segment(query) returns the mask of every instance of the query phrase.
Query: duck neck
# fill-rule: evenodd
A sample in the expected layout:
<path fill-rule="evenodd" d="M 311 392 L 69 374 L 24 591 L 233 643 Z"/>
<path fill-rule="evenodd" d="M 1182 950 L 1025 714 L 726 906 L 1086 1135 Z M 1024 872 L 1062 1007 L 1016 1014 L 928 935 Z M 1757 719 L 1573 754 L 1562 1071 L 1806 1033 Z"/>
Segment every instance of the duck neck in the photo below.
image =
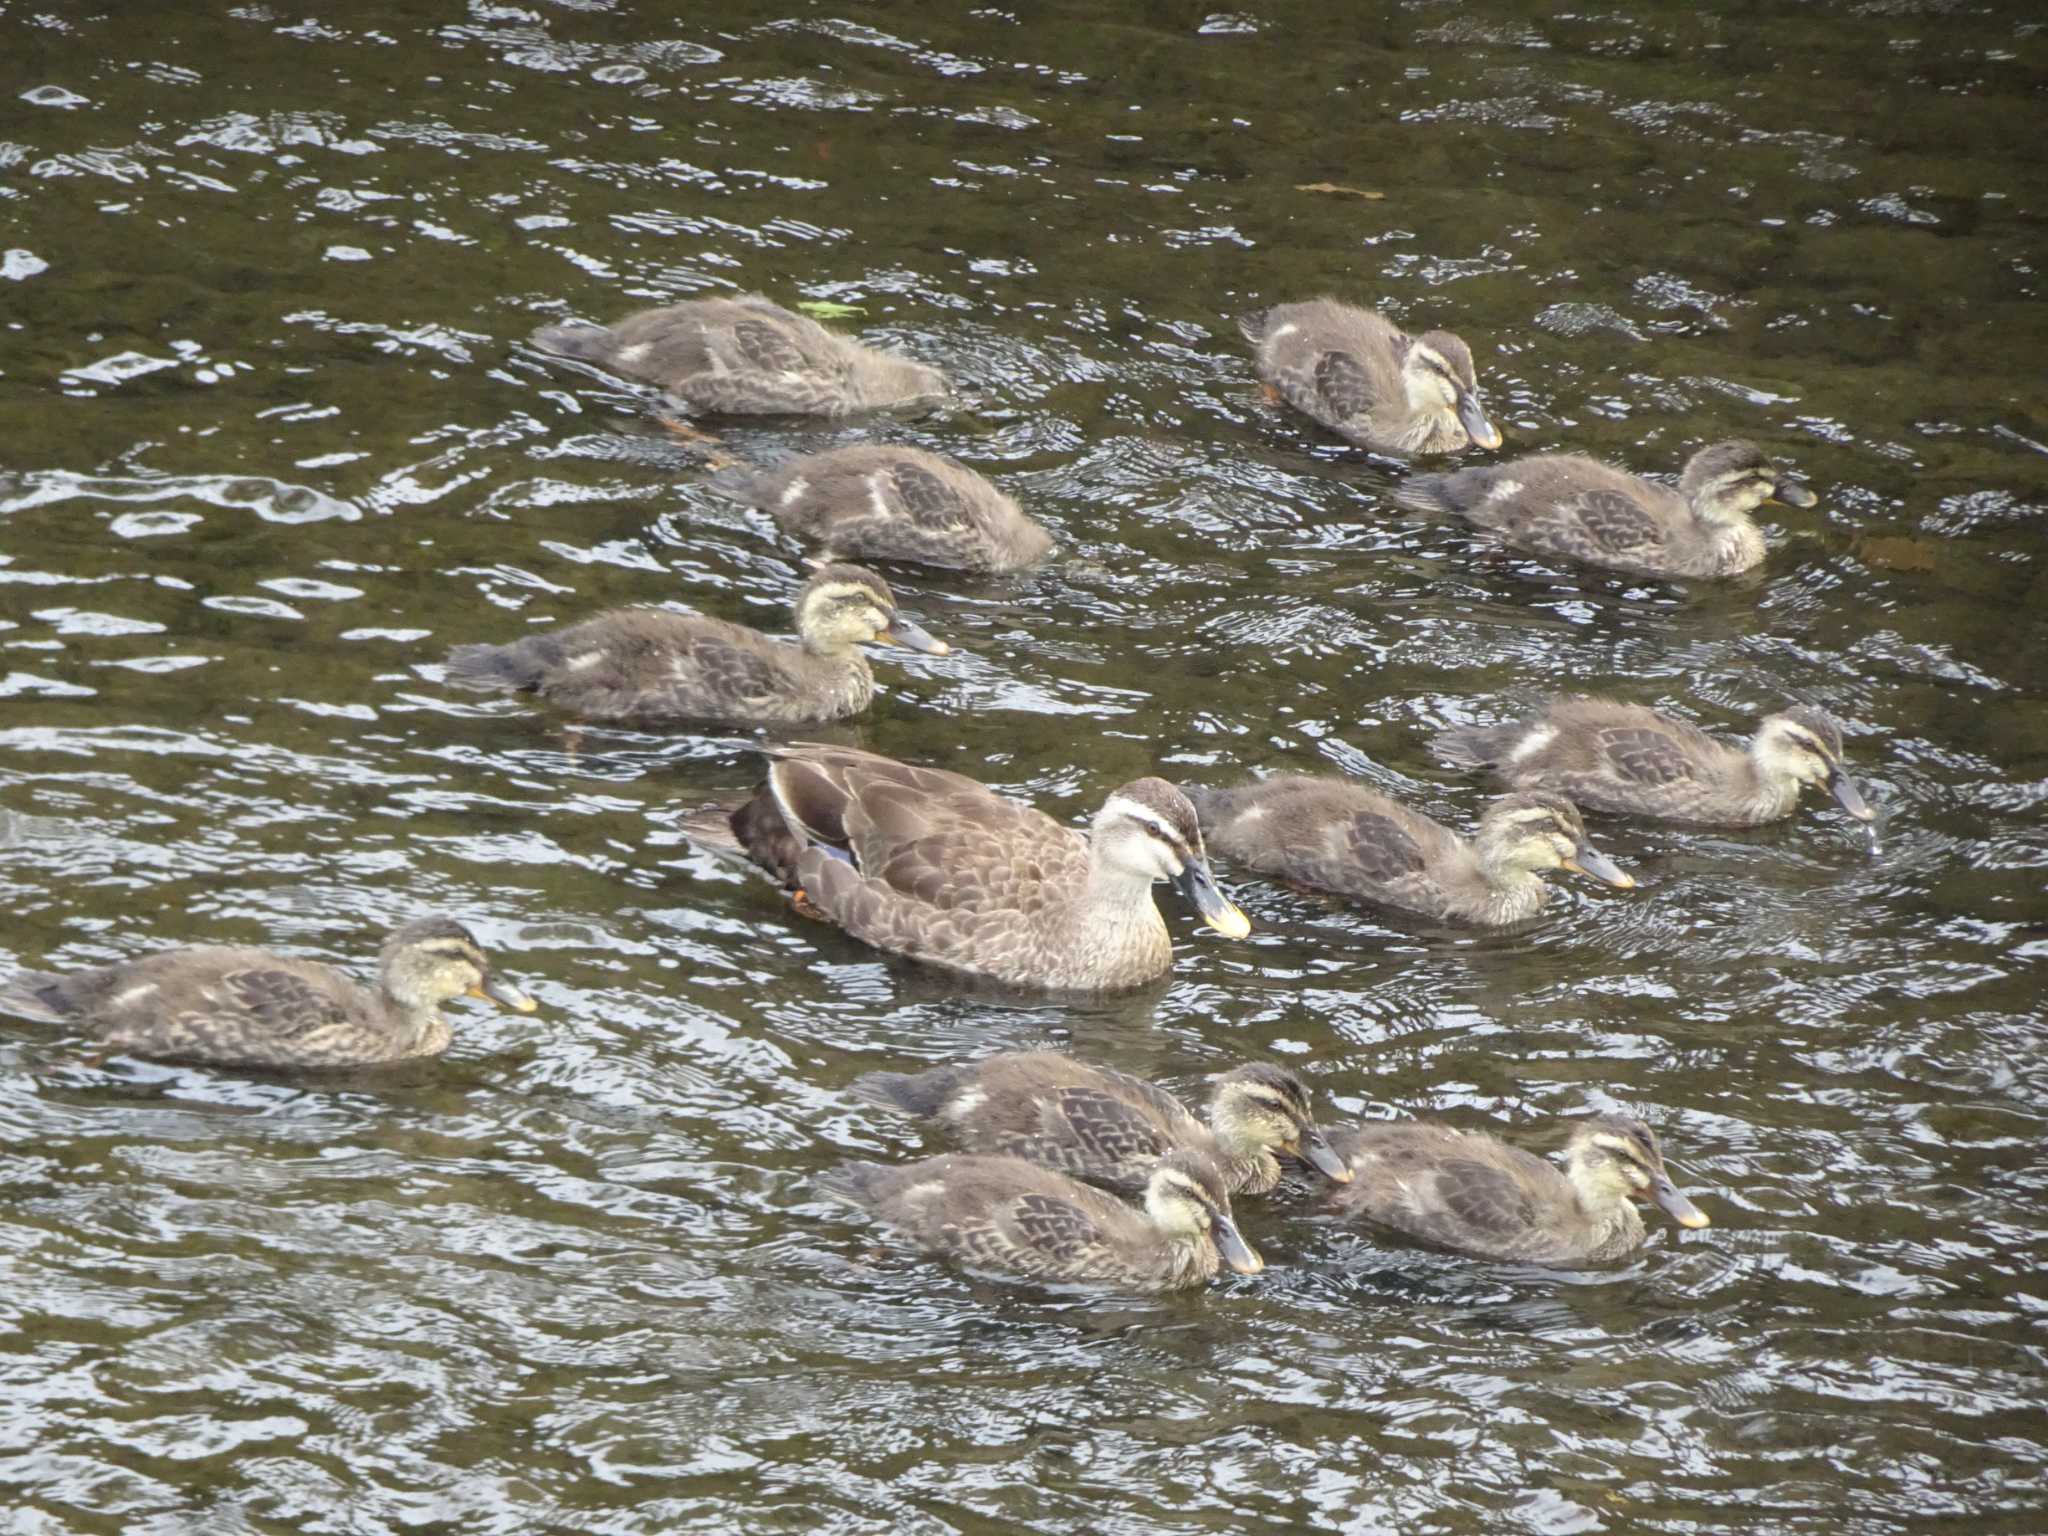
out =
<path fill-rule="evenodd" d="M 1567 1176 L 1587 1235 L 1584 1257 L 1590 1260 L 1616 1256 L 1634 1250 L 1645 1238 L 1645 1226 L 1630 1195 L 1595 1174 L 1589 1164 L 1575 1157 L 1569 1161 Z"/>
<path fill-rule="evenodd" d="M 825 696 L 838 711 L 850 713 L 864 707 L 873 697 L 875 685 L 871 664 L 859 646 L 815 636 L 800 636 L 801 669 L 814 691 Z"/>
<path fill-rule="evenodd" d="M 1266 1146 L 1236 1142 L 1217 1132 L 1217 1159 L 1222 1168 L 1227 1186 L 1232 1193 L 1263 1194 L 1269 1192 L 1279 1184 L 1284 1172 L 1276 1156 Z"/>
<path fill-rule="evenodd" d="M 1482 850 L 1476 862 L 1476 877 L 1462 893 L 1464 903 L 1457 915 L 1497 925 L 1519 921 L 1532 915 L 1542 907 L 1549 894 L 1548 887 L 1540 876 L 1525 866 L 1513 863 L 1503 852 Z"/>
<path fill-rule="evenodd" d="M 1755 824 L 1779 819 L 1791 813 L 1799 797 L 1801 786 L 1789 773 L 1774 772 L 1754 747 L 1744 756 L 1739 793 L 1739 810 L 1746 823 Z"/>
<path fill-rule="evenodd" d="M 438 1054 L 446 1050 L 452 1041 L 452 1032 L 437 1003 L 402 1000 L 387 985 L 381 989 L 385 1015 L 392 1025 L 393 1046 L 392 1055 L 396 1058 Z"/>
<path fill-rule="evenodd" d="M 1157 1252 L 1156 1271 L 1164 1289 L 1179 1289 L 1210 1280 L 1221 1270 L 1221 1258 L 1214 1242 L 1206 1233 L 1192 1234 L 1171 1231 L 1161 1228 Z"/>
<path fill-rule="evenodd" d="M 1419 408 L 1408 406 L 1410 416 L 1393 435 L 1398 448 L 1409 453 L 1424 454 L 1447 452 L 1464 446 L 1466 439 L 1455 413 L 1437 405 L 1432 404 Z"/>
<path fill-rule="evenodd" d="M 1144 977 L 1166 968 L 1171 958 L 1171 940 L 1152 894 L 1150 878 L 1106 865 L 1098 856 L 1092 858 L 1087 886 L 1071 917 L 1073 943 L 1089 963 L 1088 969 Z"/>
<path fill-rule="evenodd" d="M 1745 570 L 1761 562 L 1767 552 L 1763 535 L 1747 512 L 1739 509 L 1716 508 L 1710 512 L 1700 503 L 1694 502 L 1693 510 L 1707 547 L 1708 563 L 1713 574 L 1730 574 Z"/>

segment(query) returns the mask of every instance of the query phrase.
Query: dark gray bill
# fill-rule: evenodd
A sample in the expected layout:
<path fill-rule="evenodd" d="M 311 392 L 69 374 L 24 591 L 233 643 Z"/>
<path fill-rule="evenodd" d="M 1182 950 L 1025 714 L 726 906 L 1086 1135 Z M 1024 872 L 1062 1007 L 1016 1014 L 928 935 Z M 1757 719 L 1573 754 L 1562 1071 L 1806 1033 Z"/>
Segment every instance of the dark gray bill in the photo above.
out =
<path fill-rule="evenodd" d="M 494 976 L 487 976 L 482 982 L 469 988 L 468 995 L 490 1001 L 517 1012 L 528 1013 L 535 1011 L 538 1006 L 534 1000 L 510 982 Z"/>
<path fill-rule="evenodd" d="M 1700 1229 L 1710 1225 L 1709 1218 L 1678 1190 L 1667 1176 L 1659 1175 L 1651 1187 L 1652 1198 L 1675 1222 L 1688 1229 Z"/>
<path fill-rule="evenodd" d="M 1870 822 L 1874 820 L 1875 814 L 1849 776 L 1838 767 L 1831 771 L 1827 784 L 1830 793 L 1844 811 L 1859 821 Z"/>
<path fill-rule="evenodd" d="M 1790 476 L 1779 475 L 1770 499 L 1795 508 L 1810 508 L 1817 504 L 1817 495 L 1802 482 Z"/>
<path fill-rule="evenodd" d="M 1337 1183 L 1349 1183 L 1355 1175 L 1348 1163 L 1337 1154 L 1320 1131 L 1312 1127 L 1304 1132 L 1299 1155 L 1318 1172 Z"/>
<path fill-rule="evenodd" d="M 1250 933 L 1250 924 L 1243 912 L 1221 891 L 1206 863 L 1191 860 L 1171 883 L 1195 909 L 1209 927 L 1229 938 L 1242 939 Z"/>
<path fill-rule="evenodd" d="M 1563 865 L 1565 869 L 1590 876 L 1617 888 L 1632 889 L 1637 883 L 1633 877 L 1588 843 L 1580 843 L 1573 858 L 1566 860 Z"/>
<path fill-rule="evenodd" d="M 889 629 L 877 636 L 883 642 L 906 647 L 928 654 L 941 655 L 948 654 L 952 648 L 945 642 L 940 641 L 904 615 L 897 613 L 892 616 Z"/>
<path fill-rule="evenodd" d="M 1492 449 L 1501 447 L 1502 435 L 1487 417 L 1477 394 L 1472 391 L 1464 391 L 1459 395 L 1458 414 L 1461 423 L 1473 443 L 1481 448 Z"/>
<path fill-rule="evenodd" d="M 1258 1273 L 1265 1267 L 1263 1259 L 1244 1239 L 1230 1218 L 1219 1214 L 1213 1217 L 1212 1234 L 1223 1261 L 1233 1271 L 1246 1274 Z"/>

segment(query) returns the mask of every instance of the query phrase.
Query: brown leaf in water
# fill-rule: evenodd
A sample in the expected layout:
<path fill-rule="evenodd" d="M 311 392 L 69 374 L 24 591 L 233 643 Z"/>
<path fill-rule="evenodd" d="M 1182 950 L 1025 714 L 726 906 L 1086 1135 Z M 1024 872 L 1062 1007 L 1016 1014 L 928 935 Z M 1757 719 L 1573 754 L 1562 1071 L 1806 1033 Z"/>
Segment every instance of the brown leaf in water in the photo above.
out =
<path fill-rule="evenodd" d="M 1296 184 L 1295 190 L 1304 192 L 1374 201 L 1383 200 L 1385 196 L 1383 192 L 1358 188 L 1329 182 Z"/>

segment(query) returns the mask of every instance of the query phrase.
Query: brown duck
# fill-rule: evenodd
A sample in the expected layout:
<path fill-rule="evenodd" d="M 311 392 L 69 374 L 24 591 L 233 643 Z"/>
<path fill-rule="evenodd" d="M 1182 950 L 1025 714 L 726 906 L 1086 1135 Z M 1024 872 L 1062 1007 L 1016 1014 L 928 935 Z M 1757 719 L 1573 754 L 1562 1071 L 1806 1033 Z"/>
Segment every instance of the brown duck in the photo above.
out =
<path fill-rule="evenodd" d="M 1385 452 L 1410 455 L 1454 453 L 1474 444 L 1486 449 L 1500 446 L 1501 435 L 1485 414 L 1469 347 L 1454 333 L 1438 330 L 1411 337 L 1377 313 L 1327 298 L 1278 306 L 1243 317 L 1239 327 L 1254 347 L 1257 373 L 1271 391 L 1330 430 L 1361 446 Z"/>
<path fill-rule="evenodd" d="M 1745 751 L 1717 741 L 1690 724 L 1640 706 L 1602 698 L 1564 696 L 1520 721 L 1502 725 L 1454 727 L 1437 735 L 1433 746 L 1447 761 L 1464 766 L 1489 766 L 1510 786 L 1557 792 L 1594 811 L 1712 825 L 1751 826 L 1790 816 L 1805 785 L 1824 786 L 1846 813 L 1863 822 L 1875 816 L 1844 767 L 1840 728 L 1821 710 L 1804 705 L 1765 717 Z"/>
<path fill-rule="evenodd" d="M 1160 1158 L 1185 1147 L 1213 1158 L 1232 1194 L 1268 1192 L 1280 1182 L 1283 1170 L 1276 1153 L 1301 1158 L 1325 1176 L 1341 1180 L 1350 1176 L 1315 1125 L 1306 1087 L 1295 1073 L 1266 1063 L 1249 1063 L 1219 1077 L 1211 1096 L 1207 1127 L 1170 1093 L 1140 1078 L 1051 1051 L 1012 1052 L 911 1074 L 868 1073 L 852 1084 L 853 1095 L 943 1126 L 968 1151 L 1016 1156 L 1092 1181 L 1130 1189 L 1143 1188 Z"/>
<path fill-rule="evenodd" d="M 1103 1191 L 1017 1157 L 950 1154 L 896 1166 L 851 1162 L 819 1178 L 823 1191 L 864 1209 L 926 1250 L 984 1275 L 1055 1285 L 1077 1285 L 1140 1293 L 1164 1292 L 1206 1283 L 1225 1265 L 1241 1273 L 1257 1273 L 1264 1262 L 1237 1231 L 1222 1173 L 1203 1155 L 1182 1149 L 1162 1160 L 1148 1178 L 1142 1211 Z"/>
<path fill-rule="evenodd" d="M 1577 1122 L 1565 1149 L 1565 1170 L 1486 1134 L 1428 1122 L 1377 1124 L 1332 1133 L 1332 1142 L 1355 1176 L 1328 1196 L 1335 1209 L 1434 1245 L 1493 1260 L 1550 1265 L 1594 1264 L 1624 1257 L 1643 1243 L 1646 1230 L 1634 1202 L 1651 1198 L 1680 1226 L 1702 1229 L 1710 1222 L 1670 1181 L 1654 1133 L 1636 1117 L 1609 1114 Z"/>
<path fill-rule="evenodd" d="M 1676 491 L 1581 455 L 1540 455 L 1451 473 L 1409 477 L 1395 492 L 1395 502 L 1411 509 L 1454 513 L 1495 532 L 1513 546 L 1644 575 L 1707 578 L 1731 575 L 1758 565 L 1766 556 L 1765 540 L 1749 514 L 1768 500 L 1803 508 L 1815 505 L 1816 496 L 1751 442 L 1731 440 L 1700 449 L 1686 464 Z"/>
<path fill-rule="evenodd" d="M 789 533 L 820 546 L 826 558 L 905 562 L 994 573 L 1013 571 L 1041 560 L 1052 549 L 1052 536 L 987 479 L 952 460 L 916 448 L 883 444 L 859 444 L 801 457 L 770 471 L 729 470 L 708 481 L 711 488 L 762 509 Z"/>
<path fill-rule="evenodd" d="M 1137 986 L 1166 972 L 1172 963 L 1172 941 L 1150 893 L 1154 881 L 1171 881 L 1210 927 L 1232 938 L 1244 937 L 1250 924 L 1215 884 L 1193 809 L 1177 789 L 1156 777 L 1136 780 L 1109 795 L 1085 836 L 964 776 L 847 748 L 802 743 L 770 749 L 767 782 L 753 799 L 732 812 L 699 813 L 684 824 L 701 842 L 738 848 L 801 894 L 805 907 L 878 948 L 1018 987 L 1098 991 Z"/>
<path fill-rule="evenodd" d="M 853 565 L 826 565 L 806 582 L 794 601 L 797 642 L 776 639 L 740 624 L 657 609 L 615 609 L 558 631 L 530 635 L 506 645 L 463 645 L 450 652 L 446 672 L 448 682 L 471 689 L 533 692 L 582 720 L 659 723 L 684 720 L 748 725 L 816 723 L 859 713 L 875 692 L 873 673 L 859 646 L 878 642 L 941 655 L 950 649 L 903 615 L 883 578 Z"/>
<path fill-rule="evenodd" d="M 254 948 L 207 946 L 174 949 L 115 964 L 71 973 L 22 972 L 0 985 L 0 1011 L 75 1029 L 113 1053 L 180 1061 L 269 1068 L 349 1067 L 438 1054 L 449 1046 L 452 1035 L 439 1007 L 456 996 L 473 995 L 525 1013 L 536 1006 L 518 987 L 495 975 L 480 946 L 461 924 L 434 916 L 407 923 L 393 932 L 383 945 L 376 987 L 367 989 L 331 967 Z"/>
<path fill-rule="evenodd" d="M 600 366 L 618 375 L 658 386 L 677 410 L 740 415 L 774 414 L 836 417 L 936 400 L 948 394 L 951 386 L 939 370 L 846 338 L 757 294 L 692 300 L 634 313 L 611 327 L 554 324 L 536 331 L 532 344 L 545 351 Z"/>
<path fill-rule="evenodd" d="M 1521 921 L 1541 909 L 1549 893 L 1542 874 L 1559 869 L 1584 874 L 1622 889 L 1636 882 L 1591 844 L 1577 810 L 1559 795 L 1533 791 L 1503 797 L 1488 808 L 1470 842 L 1425 815 L 1354 783 L 1326 776 L 1280 775 L 1228 790 L 1188 788 L 1210 845 L 1219 855 L 1262 873 L 1439 919 L 1494 926 Z"/>

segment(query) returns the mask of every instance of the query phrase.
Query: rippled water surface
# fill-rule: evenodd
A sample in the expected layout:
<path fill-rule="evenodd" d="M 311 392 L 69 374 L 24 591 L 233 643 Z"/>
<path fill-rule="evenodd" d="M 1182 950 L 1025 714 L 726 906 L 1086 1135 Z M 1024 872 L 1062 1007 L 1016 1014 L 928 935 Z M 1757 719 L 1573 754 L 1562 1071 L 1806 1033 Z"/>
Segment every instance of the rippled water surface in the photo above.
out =
<path fill-rule="evenodd" d="M 179 942 L 260 942 L 362 968 L 389 923 L 430 910 L 461 914 L 543 1005 L 531 1018 L 463 1009 L 451 1054 L 399 1070 L 307 1081 L 109 1060 L 19 1021 L 0 1023 L 0 1472 L 9 1532 L 2040 1530 L 2048 1518 L 2043 1393 L 2048 795 L 2047 21 L 2023 4 L 1527 5 L 1018 7 L 367 3 L 341 7 L 0 4 L 0 966 L 93 964 Z M 953 453 L 1009 487 L 1061 536 L 1054 564 L 998 582 L 890 573 L 954 656 L 880 659 L 885 697 L 833 737 L 970 772 L 1074 821 L 1144 771 L 1209 783 L 1276 768 L 1342 770 L 1468 825 L 1487 789 L 1434 763 L 1429 733 L 1569 685 L 1611 690 L 1733 733 L 1792 694 L 1835 710 L 1885 829 L 1879 856 L 1828 806 L 1754 833 L 1603 823 L 1638 892 L 1566 887 L 1540 922 L 1497 937 L 1430 929 L 1236 878 L 1256 934 L 1231 946 L 1175 908 L 1171 981 L 1093 1005 L 986 993 L 877 957 L 689 846 L 674 819 L 756 772 L 731 740 L 591 731 L 442 686 L 444 650 L 626 602 L 667 601 L 780 629 L 801 553 L 763 520 L 713 497 L 631 388 L 542 361 L 522 341 L 539 322 L 736 289 L 859 307 L 843 325 L 963 375 L 972 401 L 923 421 L 733 427 L 728 450 L 760 461 L 873 433 Z M 813 1189 L 841 1157 L 913 1155 L 918 1133 L 843 1093 L 858 1073 L 1052 1041 L 1185 1089 L 1248 1055 L 1288 1060 L 1310 1078 L 1327 1119 L 1433 1112 L 1545 1143 L 1546 1116 L 1626 1104 L 1653 1121 L 1712 1221 L 1610 1270 L 1558 1274 L 1474 1265 L 1243 1201 L 1267 1273 L 1158 1303 L 1048 1296 L 983 1284 L 905 1255 Z M 1775 512 L 1768 565 L 1720 587 L 1617 579 L 1525 560 L 1391 505 L 1396 466 L 1349 449 L 1261 400 L 1234 316 L 1324 290 L 1468 337 L 1510 452 L 1569 446 L 1668 472 L 1700 441 L 1753 435 L 1813 479 L 1819 508 Z"/>

